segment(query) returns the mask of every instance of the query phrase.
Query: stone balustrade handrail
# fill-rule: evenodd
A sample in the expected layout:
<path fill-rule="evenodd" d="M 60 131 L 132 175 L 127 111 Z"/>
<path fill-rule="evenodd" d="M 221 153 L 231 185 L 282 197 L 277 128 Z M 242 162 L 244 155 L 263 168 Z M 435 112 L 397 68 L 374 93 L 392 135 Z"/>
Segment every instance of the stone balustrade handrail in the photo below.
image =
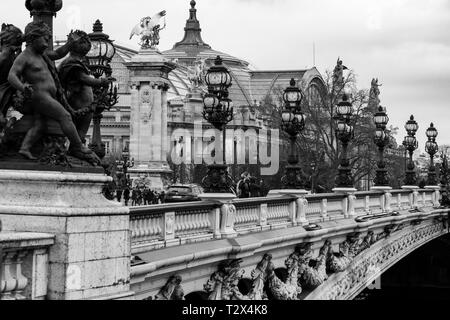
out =
<path fill-rule="evenodd" d="M 55 236 L 50 234 L 32 233 L 0 232 L 0 300 L 23 300 L 27 299 L 36 300 L 41 300 L 45 299 L 47 295 L 48 279 L 48 250 L 55 242 Z"/>
<path fill-rule="evenodd" d="M 438 191 L 427 189 L 395 190 L 360 192 L 356 192 L 352 194 L 318 194 L 301 196 L 289 195 L 273 195 L 265 197 L 242 199 L 235 199 L 226 204 L 213 200 L 185 203 L 179 203 L 130 208 L 133 253 L 207 240 L 225 238 L 243 234 L 299 226 L 304 226 L 315 223 L 365 215 L 437 206 L 439 199 Z"/>

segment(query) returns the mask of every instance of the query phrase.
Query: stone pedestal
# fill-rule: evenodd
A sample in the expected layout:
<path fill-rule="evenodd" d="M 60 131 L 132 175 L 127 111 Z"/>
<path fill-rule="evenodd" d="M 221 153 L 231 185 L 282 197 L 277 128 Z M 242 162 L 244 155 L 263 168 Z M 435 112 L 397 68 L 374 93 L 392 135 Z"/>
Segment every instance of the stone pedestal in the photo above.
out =
<path fill-rule="evenodd" d="M 381 191 L 384 193 L 381 197 L 380 202 L 381 202 L 382 212 L 386 212 L 388 213 L 392 211 L 391 205 L 392 201 L 392 195 L 390 191 L 392 191 L 392 188 L 388 186 L 375 186 L 371 188 L 371 191 Z"/>
<path fill-rule="evenodd" d="M 237 232 L 234 230 L 234 226 L 236 215 L 236 207 L 233 205 L 232 200 L 237 199 L 236 195 L 229 193 L 205 193 L 199 195 L 199 199 L 207 201 L 216 201 L 221 203 L 220 214 L 220 233 L 222 238 L 233 238 L 237 236 Z"/>
<path fill-rule="evenodd" d="M 169 84 L 168 75 L 176 66 L 165 58 L 155 49 L 143 49 L 136 55 L 126 65 L 130 72 L 131 91 L 130 152 L 130 157 L 135 159 L 135 167 L 129 170 L 132 179 L 147 174 L 152 181 L 152 188 L 157 189 L 163 189 L 163 175 L 171 173 L 167 160 L 169 148 L 168 130 L 167 126 L 168 120 L 167 92 L 169 88 Z"/>
<path fill-rule="evenodd" d="M 308 202 L 305 196 L 310 193 L 306 190 L 300 189 L 281 189 L 279 190 L 273 190 L 269 191 L 269 196 L 277 196 L 288 195 L 297 197 L 297 199 L 293 205 L 290 209 L 290 217 L 293 225 L 300 225 L 305 226 L 309 224 L 306 215 L 306 211 L 308 206 Z"/>
<path fill-rule="evenodd" d="M 434 190 L 433 197 L 433 206 L 438 207 L 440 206 L 440 191 L 441 187 L 439 186 L 425 186 L 425 189 Z"/>
<path fill-rule="evenodd" d="M 268 194 L 270 196 L 288 195 L 303 196 L 309 194 L 309 192 L 305 190 L 301 189 L 277 189 L 273 190 L 270 190 Z"/>
<path fill-rule="evenodd" d="M 131 254 L 130 241 L 129 209 L 116 202 L 107 200 L 102 194 L 102 187 L 112 179 L 103 174 L 0 170 L 0 186 L 2 193 L 0 200 L 0 216 L 5 231 L 46 233 L 55 235 L 55 243 L 49 250 L 48 292 L 47 299 L 60 300 L 87 299 L 130 299 L 134 294 L 129 291 L 130 277 L 130 258 Z"/>
<path fill-rule="evenodd" d="M 342 194 L 347 195 L 347 198 L 343 199 L 342 206 L 343 211 L 346 218 L 351 218 L 356 216 L 355 207 L 356 196 L 353 194 L 358 190 L 354 188 L 334 188 L 332 191 L 337 194 Z"/>
<path fill-rule="evenodd" d="M 413 192 L 410 195 L 410 205 L 412 209 L 418 209 L 418 199 L 419 195 L 418 190 L 421 189 L 417 186 L 402 186 L 403 191 L 404 190 L 409 190 Z"/>

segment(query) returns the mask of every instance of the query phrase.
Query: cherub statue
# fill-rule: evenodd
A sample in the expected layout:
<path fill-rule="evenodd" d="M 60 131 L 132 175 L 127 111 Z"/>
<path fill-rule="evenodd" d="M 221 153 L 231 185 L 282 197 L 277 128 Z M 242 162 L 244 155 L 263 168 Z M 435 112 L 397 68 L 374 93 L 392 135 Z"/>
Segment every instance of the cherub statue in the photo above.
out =
<path fill-rule="evenodd" d="M 15 60 L 20 53 L 23 41 L 23 34 L 21 30 L 13 25 L 3 23 L 0 34 L 0 131 L 6 124 L 6 116 L 8 109 L 12 106 L 13 102 L 12 100 L 15 90 L 8 81 L 8 76 Z"/>
<path fill-rule="evenodd" d="M 59 77 L 69 104 L 79 115 L 73 119 L 79 135 L 83 143 L 85 143 L 85 138 L 93 116 L 94 108 L 93 104 L 94 100 L 94 95 L 92 87 L 107 87 L 115 80 L 112 78 L 107 78 L 95 79 L 91 74 L 87 64 L 86 55 L 90 50 L 92 45 L 88 36 L 84 31 L 76 30 L 72 35 L 74 42 L 70 49 L 70 55 L 58 66 Z"/>
<path fill-rule="evenodd" d="M 145 17 L 141 19 L 140 23 L 135 26 L 132 31 L 130 37 L 130 41 L 134 35 L 141 36 L 141 41 L 140 46 L 141 44 L 142 49 L 155 48 L 159 43 L 159 32 L 166 27 L 166 22 L 164 18 L 164 24 L 162 28 L 160 22 L 166 14 L 165 10 L 158 13 L 152 17 Z"/>
<path fill-rule="evenodd" d="M 44 127 L 43 117 L 55 120 L 60 126 L 65 136 L 69 139 L 73 156 L 83 160 L 92 161 L 93 152 L 83 145 L 72 118 L 75 112 L 68 104 L 55 67 L 52 61 L 63 58 L 69 51 L 74 41 L 70 34 L 65 45 L 54 51 L 48 51 L 48 44 L 51 38 L 51 29 L 43 22 L 32 22 L 26 26 L 25 33 L 26 49 L 16 58 L 9 74 L 8 80 L 11 84 L 23 97 L 23 104 L 25 109 L 29 109 L 34 114 L 34 126 L 27 132 L 19 153 L 29 159 L 36 159 L 31 153 L 31 147 L 41 138 Z"/>

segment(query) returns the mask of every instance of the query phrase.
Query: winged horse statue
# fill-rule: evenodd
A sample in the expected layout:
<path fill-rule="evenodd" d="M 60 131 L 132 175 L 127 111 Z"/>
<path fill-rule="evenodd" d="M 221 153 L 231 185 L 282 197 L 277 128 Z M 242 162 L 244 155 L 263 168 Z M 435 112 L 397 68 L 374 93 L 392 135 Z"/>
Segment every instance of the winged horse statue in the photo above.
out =
<path fill-rule="evenodd" d="M 155 48 L 159 43 L 160 37 L 158 33 L 166 27 L 166 21 L 164 17 L 166 16 L 166 11 L 164 10 L 151 17 L 145 17 L 141 19 L 140 23 L 135 26 L 131 32 L 130 41 L 134 35 L 141 36 L 141 44 L 142 49 Z M 163 25 L 161 28 L 161 20 L 163 20 Z"/>

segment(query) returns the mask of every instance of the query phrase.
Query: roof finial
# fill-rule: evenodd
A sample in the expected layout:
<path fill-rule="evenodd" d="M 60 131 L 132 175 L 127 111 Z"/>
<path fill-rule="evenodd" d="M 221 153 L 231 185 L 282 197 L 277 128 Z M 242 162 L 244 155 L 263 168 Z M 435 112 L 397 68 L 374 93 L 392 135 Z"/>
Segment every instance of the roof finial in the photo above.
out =
<path fill-rule="evenodd" d="M 181 46 L 192 46 L 197 48 L 201 47 L 210 49 L 211 47 L 203 42 L 201 35 L 201 31 L 200 24 L 197 18 L 197 9 L 195 8 L 196 4 L 196 0 L 191 0 L 190 3 L 191 8 L 189 10 L 189 18 L 186 22 L 185 31 L 185 35 L 182 41 L 179 42 L 174 45 L 174 49 Z"/>

